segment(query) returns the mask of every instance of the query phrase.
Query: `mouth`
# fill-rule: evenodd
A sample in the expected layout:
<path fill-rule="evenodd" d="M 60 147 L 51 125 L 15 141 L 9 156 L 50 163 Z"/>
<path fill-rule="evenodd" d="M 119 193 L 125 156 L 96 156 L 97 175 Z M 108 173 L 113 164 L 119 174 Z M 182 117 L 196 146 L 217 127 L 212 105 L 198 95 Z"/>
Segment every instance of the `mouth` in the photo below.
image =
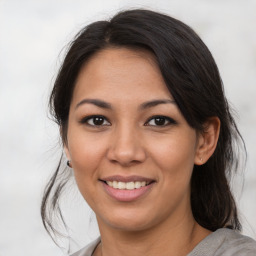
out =
<path fill-rule="evenodd" d="M 109 195 L 116 200 L 121 201 L 133 201 L 148 193 L 152 188 L 156 180 L 138 176 L 131 176 L 127 177 L 119 176 L 110 176 L 112 177 L 108 177 L 98 180 L 103 183 L 104 190 L 106 191 L 108 195 Z"/>
<path fill-rule="evenodd" d="M 155 181 L 138 181 L 124 182 L 113 180 L 115 181 L 102 181 L 106 184 L 111 187 L 115 189 L 125 190 L 129 190 L 140 189 L 142 187 L 148 186 L 150 184 L 154 182 Z"/>

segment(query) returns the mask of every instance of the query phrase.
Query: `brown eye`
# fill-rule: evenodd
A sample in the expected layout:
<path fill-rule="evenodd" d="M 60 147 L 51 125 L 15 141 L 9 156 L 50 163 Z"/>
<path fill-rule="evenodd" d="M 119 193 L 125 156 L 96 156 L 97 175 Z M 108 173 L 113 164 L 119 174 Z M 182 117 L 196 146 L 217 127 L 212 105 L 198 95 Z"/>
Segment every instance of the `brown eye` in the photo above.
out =
<path fill-rule="evenodd" d="M 104 116 L 88 116 L 90 117 L 83 118 L 81 121 L 81 123 L 86 124 L 90 126 L 109 126 L 110 124 L 106 119 Z"/>
<path fill-rule="evenodd" d="M 102 125 L 104 123 L 104 119 L 101 117 L 96 117 L 92 118 L 92 121 L 93 125 Z"/>
<path fill-rule="evenodd" d="M 148 126 L 166 126 L 172 124 L 176 124 L 176 121 L 175 121 L 171 118 L 164 116 L 155 116 L 148 120 L 146 124 Z"/>
<path fill-rule="evenodd" d="M 165 125 L 166 119 L 161 117 L 157 118 L 155 118 L 155 124 L 158 125 Z"/>

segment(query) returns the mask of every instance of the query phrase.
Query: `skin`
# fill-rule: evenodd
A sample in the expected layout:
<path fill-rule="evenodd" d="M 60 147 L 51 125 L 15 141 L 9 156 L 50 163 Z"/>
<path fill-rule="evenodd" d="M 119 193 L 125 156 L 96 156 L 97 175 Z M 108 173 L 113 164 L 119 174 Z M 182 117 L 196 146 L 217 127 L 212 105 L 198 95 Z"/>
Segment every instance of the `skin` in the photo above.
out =
<path fill-rule="evenodd" d="M 78 187 L 83 197 L 94 211 L 96 215 L 101 235 L 101 241 L 93 255 L 113 256 L 118 255 L 131 255 L 131 247 L 133 256 L 149 255 L 186 255 L 204 238 L 211 232 L 197 224 L 193 217 L 190 204 L 190 182 L 194 164 L 204 164 L 214 151 L 217 142 L 220 124 L 218 118 L 214 117 L 207 122 L 205 132 L 199 133 L 190 127 L 179 110 L 165 84 L 159 69 L 151 53 L 144 51 L 136 51 L 123 48 L 117 49 L 110 48 L 97 53 L 86 63 L 80 72 L 75 87 L 71 103 L 68 123 L 67 140 L 65 147 L 66 156 L 70 159 Z M 132 202 L 120 202 L 110 197 L 105 191 L 99 179 L 113 175 L 120 175 L 124 176 L 137 175 L 153 179 L 155 182 L 149 192 Z M 85 99 L 97 99 L 110 103 L 113 109 L 105 109 L 90 103 L 80 103 Z M 157 99 L 163 99 L 173 101 L 165 104 L 159 104 L 142 110 L 138 107 L 145 102 Z M 105 117 L 100 125 L 95 125 L 94 119 L 85 120 L 85 116 L 98 115 Z M 156 122 L 155 115 L 164 116 L 172 120 L 164 119 L 163 126 Z"/>

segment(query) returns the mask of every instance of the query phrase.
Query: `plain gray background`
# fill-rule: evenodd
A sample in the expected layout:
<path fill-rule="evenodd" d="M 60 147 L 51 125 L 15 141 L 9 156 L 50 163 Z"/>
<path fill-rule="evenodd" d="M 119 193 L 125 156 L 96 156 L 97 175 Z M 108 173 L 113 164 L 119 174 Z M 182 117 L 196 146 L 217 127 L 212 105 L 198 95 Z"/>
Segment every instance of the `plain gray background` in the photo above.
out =
<path fill-rule="evenodd" d="M 228 98 L 237 111 L 237 122 L 247 145 L 248 153 L 248 160 L 245 172 L 238 175 L 232 184 L 240 208 L 244 229 L 243 233 L 256 238 L 256 110 L 255 106 L 256 92 L 256 35 L 255 31 L 256 17 L 256 0 L 174 0 L 144 0 L 139 1 L 111 0 L 75 0 L 58 0 L 54 1 L 46 0 L 31 1 L 27 0 L 0 0 L 0 158 L 0 256 L 35 256 L 52 256 L 65 255 L 65 250 L 60 250 L 51 240 L 43 228 L 40 218 L 40 203 L 45 183 L 56 166 L 61 150 L 59 146 L 58 127 L 48 118 L 47 101 L 54 78 L 63 56 L 62 50 L 75 34 L 85 25 L 96 20 L 110 18 L 117 10 L 134 7 L 142 7 L 164 12 L 187 23 L 200 35 L 211 51 L 219 67 L 224 83 Z M 79 249 L 97 235 L 97 229 L 95 219 L 75 188 L 71 186 L 68 194 L 69 202 L 64 205 L 64 215 L 72 229 L 70 233 L 77 242 L 72 242 L 72 251 Z M 243 174 L 245 178 L 243 190 L 242 185 Z"/>

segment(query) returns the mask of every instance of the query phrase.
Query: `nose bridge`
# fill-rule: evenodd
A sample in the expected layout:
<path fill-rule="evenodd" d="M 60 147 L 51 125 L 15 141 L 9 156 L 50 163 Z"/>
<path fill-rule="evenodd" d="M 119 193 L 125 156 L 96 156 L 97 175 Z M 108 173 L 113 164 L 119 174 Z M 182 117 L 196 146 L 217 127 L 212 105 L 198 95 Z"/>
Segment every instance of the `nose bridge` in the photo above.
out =
<path fill-rule="evenodd" d="M 123 165 L 128 165 L 134 162 L 140 162 L 144 161 L 146 156 L 145 151 L 143 147 L 143 143 L 142 139 L 140 135 L 139 128 L 136 127 L 130 123 L 128 124 L 127 122 L 123 122 L 116 126 L 116 127 L 114 131 L 113 132 L 111 140 L 109 149 L 109 153 L 108 155 L 110 160 L 118 162 Z"/>

